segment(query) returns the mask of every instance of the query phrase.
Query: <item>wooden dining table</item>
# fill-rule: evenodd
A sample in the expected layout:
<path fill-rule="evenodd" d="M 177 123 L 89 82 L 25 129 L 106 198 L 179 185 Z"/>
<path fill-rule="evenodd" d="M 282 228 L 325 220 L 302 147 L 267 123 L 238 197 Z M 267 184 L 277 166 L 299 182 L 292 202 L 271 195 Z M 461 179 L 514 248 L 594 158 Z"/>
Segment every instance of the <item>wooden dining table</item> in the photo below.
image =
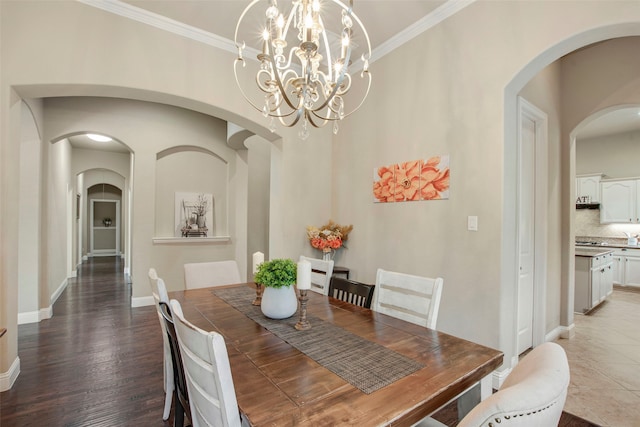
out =
<path fill-rule="evenodd" d="M 368 343 L 418 366 L 415 371 L 376 390 L 365 392 L 336 373 L 328 362 L 316 361 L 296 346 L 248 316 L 255 293 L 255 284 L 246 283 L 232 286 L 170 292 L 170 298 L 180 301 L 186 319 L 206 331 L 216 331 L 223 335 L 227 346 L 238 405 L 242 414 L 254 426 L 326 426 L 345 425 L 368 426 L 409 426 L 434 412 L 491 374 L 502 363 L 503 355 L 500 351 L 441 332 L 416 325 L 326 296 L 309 291 L 307 311 L 313 329 L 328 328 L 348 338 L 341 341 L 348 347 L 339 354 L 338 361 L 363 362 L 365 366 L 375 367 L 376 361 L 349 350 L 349 342 Z M 220 296 L 220 290 L 231 289 L 246 295 L 246 305 L 234 305 Z M 304 339 L 307 331 L 292 331 L 292 336 Z M 259 307 L 254 307 L 253 317 L 261 321 Z M 359 374 L 367 380 L 368 368 Z M 350 361 L 349 357 L 361 357 L 361 360 Z"/>

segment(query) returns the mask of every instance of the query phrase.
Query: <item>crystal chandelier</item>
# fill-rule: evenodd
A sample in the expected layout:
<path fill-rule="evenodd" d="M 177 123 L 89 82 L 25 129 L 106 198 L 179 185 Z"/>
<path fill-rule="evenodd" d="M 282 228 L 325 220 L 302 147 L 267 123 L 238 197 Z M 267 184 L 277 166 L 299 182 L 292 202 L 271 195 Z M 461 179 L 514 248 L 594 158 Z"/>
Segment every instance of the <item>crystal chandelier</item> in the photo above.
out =
<path fill-rule="evenodd" d="M 289 14 L 281 13 L 276 0 L 253 0 L 240 16 L 235 33 L 235 42 L 238 49 L 238 56 L 234 62 L 234 72 L 237 84 L 246 100 L 266 117 L 271 117 L 269 128 L 273 133 L 276 128 L 276 118 L 283 126 L 292 127 L 301 122 L 300 138 L 305 139 L 309 136 L 309 125 L 319 128 L 331 122 L 334 134 L 338 132 L 338 122 L 354 112 L 361 106 L 369 93 L 371 78 L 368 68 L 371 51 L 369 37 L 361 21 L 353 12 L 353 0 L 347 6 L 339 0 L 292 0 Z M 240 84 L 239 74 L 244 70 L 252 75 L 254 70 L 247 71 L 247 63 L 242 56 L 247 44 L 243 37 L 255 39 L 259 47 L 257 57 L 259 63 L 255 73 L 255 80 L 260 91 L 253 101 Z M 351 60 L 358 48 L 361 52 L 359 88 L 355 90 L 350 72 Z M 258 39 L 255 27 L 249 32 L 244 28 L 246 21 L 266 22 Z M 344 97 L 350 90 L 360 101 L 348 112 Z M 260 3 L 265 4 L 266 10 L 257 14 L 254 7 Z M 336 17 L 327 16 L 329 12 L 335 12 Z M 353 41 L 358 40 L 362 47 Z"/>

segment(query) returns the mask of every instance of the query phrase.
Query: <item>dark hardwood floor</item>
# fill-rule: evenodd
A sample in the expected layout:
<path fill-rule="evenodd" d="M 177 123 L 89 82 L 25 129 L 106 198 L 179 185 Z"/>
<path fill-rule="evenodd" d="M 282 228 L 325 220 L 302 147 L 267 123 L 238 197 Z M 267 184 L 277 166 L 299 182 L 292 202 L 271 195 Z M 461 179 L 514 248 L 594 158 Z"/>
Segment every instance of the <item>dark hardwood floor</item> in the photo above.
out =
<path fill-rule="evenodd" d="M 173 420 L 162 422 L 164 395 L 162 381 L 162 339 L 155 307 L 130 308 L 130 287 L 125 283 L 122 262 L 116 257 L 102 257 L 93 259 L 83 264 L 76 279 L 71 279 L 67 288 L 54 305 L 52 318 L 38 323 L 19 326 L 19 355 L 21 362 L 21 373 L 11 390 L 0 393 L 0 427 L 29 426 L 65 427 L 170 426 Z M 454 403 L 433 416 L 451 427 L 456 424 L 456 409 Z M 560 427 L 591 427 L 595 425 L 564 413 Z"/>
<path fill-rule="evenodd" d="M 130 287 L 125 283 L 122 262 L 114 257 L 92 258 L 83 265 L 77 278 L 72 280 L 53 307 L 53 318 L 38 323 L 19 326 L 19 355 L 21 363 L 21 373 L 11 390 L 0 394 L 0 427 L 22 426 L 171 426 L 162 421 L 163 397 L 161 335 L 155 307 L 130 308 Z"/>

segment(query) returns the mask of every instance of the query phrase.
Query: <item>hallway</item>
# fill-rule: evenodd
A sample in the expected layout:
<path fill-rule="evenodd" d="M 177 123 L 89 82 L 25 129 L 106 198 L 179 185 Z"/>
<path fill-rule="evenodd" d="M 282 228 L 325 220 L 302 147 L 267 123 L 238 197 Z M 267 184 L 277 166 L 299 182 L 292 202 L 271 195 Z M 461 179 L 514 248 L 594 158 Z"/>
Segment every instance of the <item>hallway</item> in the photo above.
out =
<path fill-rule="evenodd" d="M 41 322 L 19 326 L 19 354 L 22 370 L 12 389 L 0 395 L 0 426 L 63 426 L 67 427 L 130 426 L 169 426 L 173 423 L 162 421 L 163 395 L 161 337 L 155 307 L 130 308 L 130 286 L 125 284 L 122 259 L 113 257 L 96 257 L 82 264 L 77 279 L 71 279 L 66 289 L 53 306 L 53 318 Z"/>

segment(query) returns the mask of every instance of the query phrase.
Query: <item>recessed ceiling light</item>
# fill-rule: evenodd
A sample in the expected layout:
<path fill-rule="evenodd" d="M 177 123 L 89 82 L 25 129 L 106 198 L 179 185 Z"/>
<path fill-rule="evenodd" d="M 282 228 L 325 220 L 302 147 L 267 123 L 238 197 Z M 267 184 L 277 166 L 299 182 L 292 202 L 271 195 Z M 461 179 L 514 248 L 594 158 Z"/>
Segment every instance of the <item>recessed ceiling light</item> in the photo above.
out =
<path fill-rule="evenodd" d="M 88 137 L 93 140 L 99 142 L 105 142 L 112 141 L 112 138 L 103 135 L 93 134 L 87 134 Z"/>

